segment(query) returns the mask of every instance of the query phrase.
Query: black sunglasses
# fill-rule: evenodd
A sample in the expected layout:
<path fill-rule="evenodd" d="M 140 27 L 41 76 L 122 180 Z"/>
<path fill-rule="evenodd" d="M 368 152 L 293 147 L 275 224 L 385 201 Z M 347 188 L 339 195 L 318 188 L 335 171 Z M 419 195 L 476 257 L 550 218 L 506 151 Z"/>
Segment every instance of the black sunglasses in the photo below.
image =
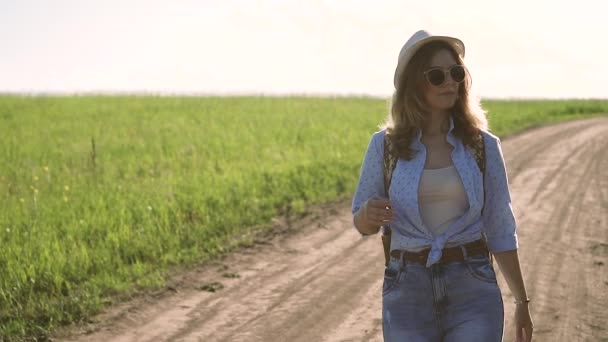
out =
<path fill-rule="evenodd" d="M 463 82 L 466 76 L 466 68 L 462 65 L 454 65 L 446 70 L 439 67 L 434 67 L 429 69 L 424 72 L 424 75 L 427 81 L 432 85 L 437 87 L 442 85 L 446 82 L 448 73 L 454 82 L 459 83 Z"/>

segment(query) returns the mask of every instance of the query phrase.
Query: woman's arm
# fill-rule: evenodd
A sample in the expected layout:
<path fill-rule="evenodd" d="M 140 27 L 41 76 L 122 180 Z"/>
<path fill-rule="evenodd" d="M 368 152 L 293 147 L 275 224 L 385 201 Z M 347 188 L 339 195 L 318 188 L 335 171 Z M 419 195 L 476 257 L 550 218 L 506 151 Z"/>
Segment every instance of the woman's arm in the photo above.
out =
<path fill-rule="evenodd" d="M 531 341 L 533 327 L 527 299 L 527 294 L 524 283 L 517 251 L 518 247 L 515 216 L 513 211 L 506 167 L 501 147 L 500 139 L 489 139 L 486 143 L 486 172 L 484 180 L 485 200 L 483 215 L 483 229 L 487 239 L 489 250 L 494 256 L 517 303 L 514 316 L 516 333 L 516 341 Z"/>
<path fill-rule="evenodd" d="M 485 202 L 483 214 L 483 229 L 488 241 L 488 249 L 494 256 L 516 300 L 525 300 L 527 297 L 517 251 L 518 247 L 515 216 L 513 211 L 506 167 L 501 147 L 500 139 L 496 137 L 495 139 L 489 139 L 486 144 L 486 152 L 485 197 Z"/>
<path fill-rule="evenodd" d="M 384 193 L 384 179 L 383 154 L 384 132 L 380 131 L 373 134 L 370 140 L 361 166 L 359 179 L 352 202 L 352 206 L 353 222 L 354 226 L 363 237 L 378 233 L 379 225 L 374 226 L 370 224 L 368 214 L 365 209 L 366 202 L 370 199 L 383 197 Z"/>
<path fill-rule="evenodd" d="M 517 250 L 511 250 L 509 251 L 495 253 L 494 256 L 503 275 L 515 300 L 518 301 L 524 300 L 528 298 L 524 283 L 519 261 Z M 527 303 L 521 305 L 527 305 Z"/>
<path fill-rule="evenodd" d="M 521 271 L 517 250 L 511 250 L 493 254 L 516 302 L 516 306 L 514 318 L 515 320 L 515 336 L 517 342 L 531 341 L 533 332 L 533 324 L 529 308 L 529 303 Z"/>
<path fill-rule="evenodd" d="M 486 153 L 486 166 L 484 178 L 484 207 L 482 213 L 483 227 L 483 231 L 486 236 L 489 250 L 492 254 L 496 255 L 501 252 L 517 250 L 518 244 L 516 229 L 516 222 L 512 204 L 510 191 L 508 183 L 508 176 L 499 138 L 494 136 L 489 136 L 485 143 Z"/>

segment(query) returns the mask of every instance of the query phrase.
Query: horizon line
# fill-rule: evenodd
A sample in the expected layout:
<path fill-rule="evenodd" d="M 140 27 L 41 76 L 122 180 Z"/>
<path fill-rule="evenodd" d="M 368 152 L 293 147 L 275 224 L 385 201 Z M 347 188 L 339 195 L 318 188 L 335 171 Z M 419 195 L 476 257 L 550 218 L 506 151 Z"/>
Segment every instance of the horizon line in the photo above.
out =
<path fill-rule="evenodd" d="M 319 98 L 366 98 L 391 99 L 392 94 L 386 95 L 351 92 L 353 93 L 304 92 L 253 92 L 241 91 L 225 92 L 165 91 L 125 90 L 121 91 L 115 90 L 56 91 L 10 91 L 0 90 L 0 96 L 44 97 L 67 97 L 90 96 L 134 96 L 167 97 L 274 97 L 278 98 L 282 97 Z M 581 97 L 573 96 L 569 97 L 523 96 L 477 96 L 482 100 L 589 100 L 608 100 L 608 97 Z"/>

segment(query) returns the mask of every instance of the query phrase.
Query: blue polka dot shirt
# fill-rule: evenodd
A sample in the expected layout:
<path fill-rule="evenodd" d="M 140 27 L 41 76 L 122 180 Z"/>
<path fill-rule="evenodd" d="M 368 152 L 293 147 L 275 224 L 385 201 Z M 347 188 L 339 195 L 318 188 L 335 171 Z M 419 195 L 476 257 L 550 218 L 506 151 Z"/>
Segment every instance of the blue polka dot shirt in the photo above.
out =
<path fill-rule="evenodd" d="M 431 247 L 426 266 L 428 267 L 440 260 L 443 248 L 478 240 L 484 234 L 487 240 L 489 250 L 493 253 L 518 249 L 516 222 L 512 207 L 506 168 L 499 138 L 488 131 L 483 131 L 486 157 L 485 186 L 474 156 L 453 133 L 454 123 L 450 116 L 450 127 L 446 141 L 454 147 L 451 157 L 455 168 L 461 177 L 469 204 L 468 210 L 452 224 L 443 234 L 436 236 L 423 224 L 418 204 L 418 189 L 426 158 L 426 149 L 421 140 L 422 132 L 418 131 L 410 146 L 417 151 L 414 157 L 410 160 L 399 159 L 393 173 L 389 194 L 390 200 L 396 219 L 391 223 L 392 233 L 391 249 L 402 249 L 414 251 Z M 384 197 L 383 163 L 384 139 L 385 129 L 373 133 L 364 157 L 359 179 L 352 203 L 353 216 L 367 200 L 373 197 Z M 482 212 L 485 197 L 485 207 Z"/>

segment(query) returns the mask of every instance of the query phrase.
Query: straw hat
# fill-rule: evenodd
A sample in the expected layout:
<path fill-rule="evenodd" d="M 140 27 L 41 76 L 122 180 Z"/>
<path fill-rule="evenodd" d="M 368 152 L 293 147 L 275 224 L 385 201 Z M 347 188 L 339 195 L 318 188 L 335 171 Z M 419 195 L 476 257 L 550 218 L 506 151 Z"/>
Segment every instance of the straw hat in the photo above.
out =
<path fill-rule="evenodd" d="M 450 45 L 461 58 L 464 58 L 465 52 L 465 47 L 463 42 L 459 39 L 447 36 L 435 36 L 425 30 L 420 30 L 413 34 L 403 46 L 399 54 L 398 61 L 394 76 L 394 85 L 397 89 L 398 82 L 407 65 L 416 52 L 423 46 L 428 43 L 435 41 L 442 41 Z"/>

